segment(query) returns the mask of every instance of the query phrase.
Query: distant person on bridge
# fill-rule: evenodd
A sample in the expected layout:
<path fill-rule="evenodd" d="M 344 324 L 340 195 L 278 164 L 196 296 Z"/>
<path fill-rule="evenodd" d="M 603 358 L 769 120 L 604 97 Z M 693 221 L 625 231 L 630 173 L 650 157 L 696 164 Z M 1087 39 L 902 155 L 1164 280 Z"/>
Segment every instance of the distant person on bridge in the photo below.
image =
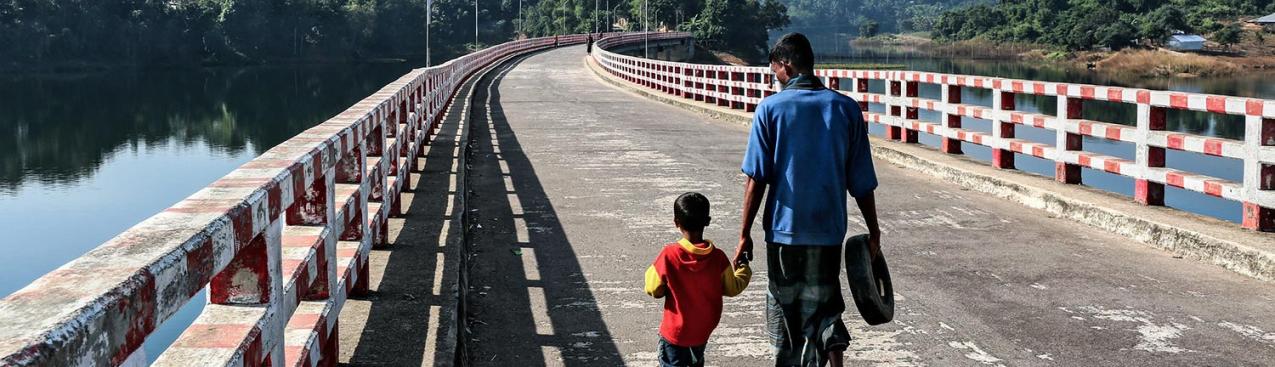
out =
<path fill-rule="evenodd" d="M 768 272 L 767 327 L 775 352 L 776 366 L 841 366 L 850 338 L 841 316 L 845 306 L 841 291 L 842 244 L 847 231 L 847 193 L 855 198 L 869 232 L 869 251 L 873 257 L 880 256 L 880 232 L 877 221 L 874 192 L 878 184 L 871 156 L 866 126 L 858 102 L 826 87 L 813 73 L 814 55 L 809 41 L 803 34 L 793 33 L 782 37 L 769 52 L 770 67 L 784 87 L 782 91 L 765 99 L 757 106 L 742 166 L 746 178 L 742 227 L 734 261 L 738 264 L 751 259 L 753 246 L 751 235 L 752 225 L 765 194 L 765 204 L 762 223 L 765 233 Z"/>

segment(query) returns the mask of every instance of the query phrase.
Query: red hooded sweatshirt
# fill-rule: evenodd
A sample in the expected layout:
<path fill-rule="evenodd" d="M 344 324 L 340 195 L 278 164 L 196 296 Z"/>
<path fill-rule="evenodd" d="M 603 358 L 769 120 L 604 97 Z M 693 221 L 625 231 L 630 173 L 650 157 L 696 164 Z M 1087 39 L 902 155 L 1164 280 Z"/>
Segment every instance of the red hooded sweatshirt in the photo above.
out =
<path fill-rule="evenodd" d="M 694 244 L 683 238 L 680 242 L 666 245 L 646 272 L 646 292 L 657 298 L 666 296 L 660 334 L 666 341 L 677 346 L 692 347 L 705 345 L 711 333 L 719 323 L 723 307 L 722 296 L 738 296 L 746 287 L 751 277 L 751 271 L 745 264 L 738 269 L 733 268 L 725 253 L 709 242 Z"/>

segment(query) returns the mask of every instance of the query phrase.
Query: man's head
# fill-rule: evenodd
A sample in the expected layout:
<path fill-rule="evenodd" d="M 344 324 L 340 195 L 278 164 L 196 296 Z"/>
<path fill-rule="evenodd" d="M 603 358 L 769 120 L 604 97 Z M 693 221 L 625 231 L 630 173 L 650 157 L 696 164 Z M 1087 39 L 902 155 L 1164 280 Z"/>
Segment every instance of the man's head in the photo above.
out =
<path fill-rule="evenodd" d="M 771 49 L 769 55 L 770 67 L 781 83 L 786 84 L 790 79 L 798 74 L 813 74 L 814 62 L 814 56 L 812 47 L 808 39 L 800 33 L 790 33 L 781 37 Z"/>
<path fill-rule="evenodd" d="M 700 193 L 692 192 L 688 192 L 681 195 L 675 200 L 674 207 L 674 221 L 678 228 L 689 233 L 700 233 L 710 223 L 711 219 L 709 212 L 709 202 L 707 198 Z"/>

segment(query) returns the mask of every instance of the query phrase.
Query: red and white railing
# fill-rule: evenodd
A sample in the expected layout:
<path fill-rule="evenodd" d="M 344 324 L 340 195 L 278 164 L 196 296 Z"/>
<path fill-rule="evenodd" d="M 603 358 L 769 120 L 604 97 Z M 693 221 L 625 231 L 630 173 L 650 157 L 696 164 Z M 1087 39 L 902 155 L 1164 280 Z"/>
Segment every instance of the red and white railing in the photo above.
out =
<path fill-rule="evenodd" d="M 829 87 L 858 100 L 868 122 L 886 125 L 886 138 L 916 144 L 919 131 L 941 137 L 943 152 L 960 155 L 962 142 L 991 147 L 993 166 L 1012 170 L 1016 153 L 1054 161 L 1057 181 L 1079 185 L 1083 166 L 1135 179 L 1135 200 L 1146 205 L 1163 205 L 1166 185 L 1243 203 L 1242 227 L 1267 231 L 1275 229 L 1275 101 L 1226 96 L 922 72 L 821 69 L 815 72 Z M 628 81 L 675 96 L 752 112 L 764 97 L 779 92 L 769 68 L 695 64 L 654 60 L 617 54 L 605 48 L 642 41 L 643 36 L 630 34 L 601 39 L 592 54 L 594 61 L 609 72 Z M 1165 131 L 1167 110 L 1182 110 L 1241 116 L 1245 118 L 1244 140 L 1237 140 Z M 1165 150 L 1170 149 L 1243 160 L 1243 182 L 1236 182 L 1166 167 Z M 1086 100 L 1135 105 L 1138 111 L 1136 125 L 1084 120 L 1081 114 Z M 1135 161 L 1083 151 L 1083 135 L 1135 144 Z M 1057 97 L 1059 116 L 1015 111 L 1015 97 L 1019 95 Z M 1021 124 L 1055 131 L 1055 144 L 1044 144 L 1015 138 L 1014 128 Z M 960 103 L 963 88 L 985 89 L 993 93 L 992 107 Z M 962 116 L 992 121 L 992 133 L 968 130 L 961 127 Z M 920 84 L 939 85 L 941 99 L 918 98 Z M 919 121 L 920 109 L 942 113 L 941 123 Z M 887 84 L 886 93 L 869 93 L 868 81 L 877 79 Z M 649 39 L 674 39 L 691 37 L 685 33 L 661 33 Z M 869 103 L 886 105 L 886 113 L 867 112 Z M 842 81 L 848 81 L 852 90 L 841 90 Z"/>
<path fill-rule="evenodd" d="M 195 322 L 157 359 L 156 365 L 334 365 L 337 354 L 337 321 L 346 296 L 367 291 L 369 248 L 387 243 L 387 218 L 402 215 L 400 196 L 430 137 L 460 86 L 476 71 L 508 57 L 562 44 L 582 44 L 589 35 L 570 35 L 507 42 L 433 67 L 413 70 L 340 114 L 271 149 L 199 191 L 0 301 L 0 366 L 116 365 L 135 359 L 144 339 L 206 286 L 209 302 Z"/>

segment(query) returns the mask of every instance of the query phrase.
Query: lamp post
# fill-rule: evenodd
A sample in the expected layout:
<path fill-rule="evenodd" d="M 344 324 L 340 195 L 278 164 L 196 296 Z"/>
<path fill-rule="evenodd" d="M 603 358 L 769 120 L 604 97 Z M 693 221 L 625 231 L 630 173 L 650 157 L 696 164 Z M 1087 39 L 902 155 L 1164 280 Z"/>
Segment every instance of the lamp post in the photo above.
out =
<path fill-rule="evenodd" d="M 478 0 L 474 0 L 475 30 L 475 36 L 474 41 L 475 39 L 474 46 L 476 50 L 479 44 L 479 39 L 478 35 L 479 31 L 478 22 Z"/>
<path fill-rule="evenodd" d="M 650 58 L 649 51 L 649 35 L 650 31 L 649 22 L 649 0 L 644 0 L 643 2 L 644 36 L 644 58 Z"/>
<path fill-rule="evenodd" d="M 432 8 L 432 0 L 427 0 L 426 3 L 426 61 L 425 66 L 428 67 L 432 66 L 431 63 L 430 35 Z"/>

